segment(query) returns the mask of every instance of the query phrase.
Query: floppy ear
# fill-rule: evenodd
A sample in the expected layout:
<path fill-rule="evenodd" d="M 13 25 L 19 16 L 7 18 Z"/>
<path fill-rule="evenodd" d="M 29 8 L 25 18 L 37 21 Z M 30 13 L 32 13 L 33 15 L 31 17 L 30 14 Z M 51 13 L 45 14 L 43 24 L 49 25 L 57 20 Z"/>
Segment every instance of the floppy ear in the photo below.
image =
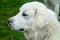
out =
<path fill-rule="evenodd" d="M 49 18 L 46 10 L 43 9 L 39 10 L 41 9 L 37 9 L 35 13 L 35 16 L 33 24 L 33 28 L 36 29 L 40 29 L 46 26 L 47 24 L 48 26 Z"/>

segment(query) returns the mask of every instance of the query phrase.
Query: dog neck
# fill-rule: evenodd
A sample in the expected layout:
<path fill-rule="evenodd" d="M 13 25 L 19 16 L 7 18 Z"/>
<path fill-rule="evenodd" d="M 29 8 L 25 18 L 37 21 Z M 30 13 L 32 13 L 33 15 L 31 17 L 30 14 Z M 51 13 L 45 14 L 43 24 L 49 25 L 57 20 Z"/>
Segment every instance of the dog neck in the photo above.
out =
<path fill-rule="evenodd" d="M 56 29 L 48 26 L 46 26 L 46 27 L 36 31 L 29 30 L 25 32 L 24 33 L 25 36 L 27 40 L 50 40 L 50 38 L 53 34 L 54 35 L 55 30 Z"/>
<path fill-rule="evenodd" d="M 25 31 L 24 34 L 27 40 L 35 40 L 34 35 L 35 37 L 34 33 L 35 34 L 32 30 L 27 30 L 29 31 Z"/>

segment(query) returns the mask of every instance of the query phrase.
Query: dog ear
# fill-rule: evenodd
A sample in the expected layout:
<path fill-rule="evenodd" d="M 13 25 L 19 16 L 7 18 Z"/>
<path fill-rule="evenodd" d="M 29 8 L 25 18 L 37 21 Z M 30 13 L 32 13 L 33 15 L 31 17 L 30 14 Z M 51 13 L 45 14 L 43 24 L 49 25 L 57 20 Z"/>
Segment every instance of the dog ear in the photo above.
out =
<path fill-rule="evenodd" d="M 47 14 L 47 13 L 48 12 L 43 9 L 39 10 L 41 9 L 36 9 L 35 16 L 33 23 L 33 28 L 38 30 L 39 29 L 40 29 L 46 26 L 47 25 L 48 25 L 49 18 Z"/>

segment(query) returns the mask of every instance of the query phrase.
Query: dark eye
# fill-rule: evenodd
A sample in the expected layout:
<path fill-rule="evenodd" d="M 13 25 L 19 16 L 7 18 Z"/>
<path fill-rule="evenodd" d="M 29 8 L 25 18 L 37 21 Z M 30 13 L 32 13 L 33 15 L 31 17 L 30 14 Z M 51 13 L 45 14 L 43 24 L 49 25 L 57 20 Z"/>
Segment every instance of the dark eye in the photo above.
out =
<path fill-rule="evenodd" d="M 27 14 L 23 13 L 22 15 L 25 16 L 29 16 Z"/>

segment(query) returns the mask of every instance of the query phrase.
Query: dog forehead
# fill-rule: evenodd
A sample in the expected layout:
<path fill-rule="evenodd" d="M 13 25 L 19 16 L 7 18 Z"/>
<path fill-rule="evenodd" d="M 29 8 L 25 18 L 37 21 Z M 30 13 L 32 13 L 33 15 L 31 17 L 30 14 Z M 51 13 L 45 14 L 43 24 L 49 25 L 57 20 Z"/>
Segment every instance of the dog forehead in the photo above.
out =
<path fill-rule="evenodd" d="M 35 1 L 33 2 L 26 3 L 21 6 L 20 10 L 27 9 L 34 9 L 32 8 L 36 9 L 41 8 L 46 8 L 46 7 L 43 3 Z"/>

